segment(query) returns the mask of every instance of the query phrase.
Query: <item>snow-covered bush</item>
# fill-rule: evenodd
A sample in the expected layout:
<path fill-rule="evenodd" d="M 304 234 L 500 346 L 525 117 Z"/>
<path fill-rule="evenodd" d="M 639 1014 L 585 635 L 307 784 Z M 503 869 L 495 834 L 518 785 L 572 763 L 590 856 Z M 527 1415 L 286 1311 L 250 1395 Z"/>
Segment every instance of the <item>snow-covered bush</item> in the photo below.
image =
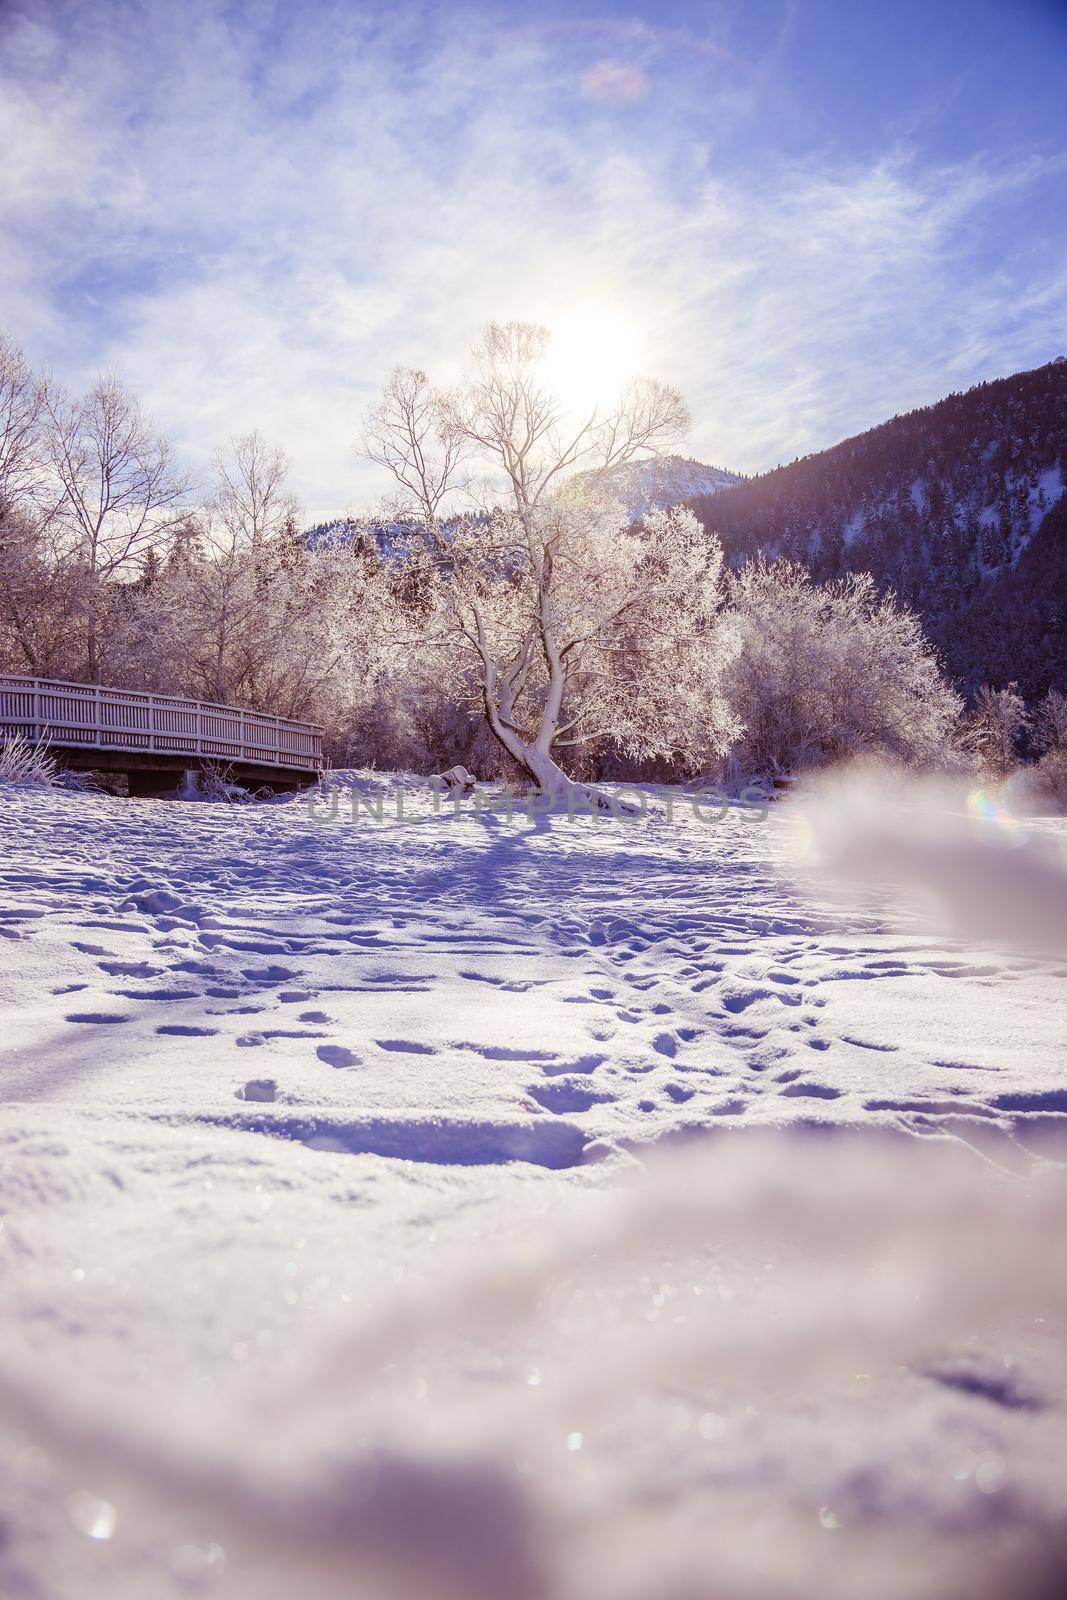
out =
<path fill-rule="evenodd" d="M 205 761 L 197 774 L 192 793 L 182 797 L 227 804 L 247 804 L 257 797 L 247 787 L 237 782 L 233 776 L 232 767 L 228 764 L 215 761 Z"/>
<path fill-rule="evenodd" d="M 761 559 L 748 564 L 729 579 L 730 602 L 740 633 L 740 652 L 726 671 L 726 692 L 744 728 L 728 759 L 731 773 L 777 774 L 826 765 L 863 754 L 876 754 L 905 765 L 930 766 L 944 758 L 963 704 L 942 676 L 935 653 L 922 632 L 918 617 L 892 594 L 882 595 L 869 574 L 853 574 L 819 587 L 804 567 L 790 562 L 768 564 Z"/>
<path fill-rule="evenodd" d="M 58 769 L 56 760 L 49 752 L 46 745 L 32 743 L 21 735 L 17 734 L 3 741 L 0 747 L 0 783 L 23 785 L 36 785 L 50 787 L 55 783 Z"/>

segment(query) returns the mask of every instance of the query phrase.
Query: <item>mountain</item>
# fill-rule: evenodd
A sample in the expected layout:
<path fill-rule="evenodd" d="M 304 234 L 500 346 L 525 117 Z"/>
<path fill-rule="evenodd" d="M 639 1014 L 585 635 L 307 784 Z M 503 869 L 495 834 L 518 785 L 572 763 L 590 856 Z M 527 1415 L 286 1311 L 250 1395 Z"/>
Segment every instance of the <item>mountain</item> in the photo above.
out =
<path fill-rule="evenodd" d="M 728 494 L 698 495 L 689 502 L 705 526 L 719 533 L 732 566 L 757 553 L 803 561 L 820 581 L 865 569 L 885 588 L 892 588 L 919 611 L 950 675 L 971 693 L 984 681 L 1000 685 L 1014 679 L 1030 700 L 1052 687 L 1067 688 L 1067 360 L 1062 357 L 1046 366 L 984 384 L 880 425 L 824 451 L 740 483 Z"/>
<path fill-rule="evenodd" d="M 601 481 L 611 495 L 621 503 L 633 521 L 639 520 L 651 509 L 662 508 L 698 497 L 705 499 L 743 483 L 740 475 L 681 456 L 665 456 L 631 461 L 616 465 L 602 475 Z M 579 480 L 589 474 L 577 474 Z"/>
<path fill-rule="evenodd" d="M 637 521 L 653 508 L 662 508 L 700 496 L 705 498 L 743 482 L 739 475 L 678 456 L 668 456 L 619 464 L 604 474 L 603 480 L 612 496 L 619 500 L 633 521 Z M 361 534 L 373 538 L 382 557 L 400 556 L 409 548 L 416 531 L 415 524 L 396 521 L 363 520 L 346 516 L 305 529 L 302 536 L 310 549 L 353 545 Z M 575 474 L 577 482 L 589 474 Z"/>

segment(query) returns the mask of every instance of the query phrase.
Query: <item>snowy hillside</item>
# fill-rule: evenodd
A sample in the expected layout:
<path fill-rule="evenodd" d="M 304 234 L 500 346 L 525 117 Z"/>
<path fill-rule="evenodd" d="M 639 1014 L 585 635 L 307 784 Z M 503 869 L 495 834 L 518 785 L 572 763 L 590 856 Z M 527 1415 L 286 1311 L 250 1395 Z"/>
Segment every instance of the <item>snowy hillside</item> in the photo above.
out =
<path fill-rule="evenodd" d="M 849 570 L 866 571 L 916 606 L 953 675 L 972 691 L 982 681 L 1018 681 L 1026 696 L 1036 700 L 1051 686 L 1067 688 L 1067 666 L 1059 599 L 1067 580 L 1067 362 L 1061 361 L 979 386 L 878 426 L 817 454 L 746 481 L 732 494 L 693 501 L 704 525 L 720 534 L 732 564 L 757 553 L 804 562 L 818 579 L 836 578 Z"/>
<path fill-rule="evenodd" d="M 671 455 L 643 459 L 622 463 L 610 469 L 601 480 L 609 493 L 621 502 L 632 520 L 637 521 L 651 509 L 662 509 L 689 499 L 717 495 L 744 482 L 740 475 L 686 458 Z"/>
<path fill-rule="evenodd" d="M 808 827 L 793 809 L 657 802 L 646 819 L 435 814 L 423 785 L 381 777 L 340 780 L 330 796 L 246 808 L 0 791 L 5 1097 L 0 1123 L 6 1309 L 0 1387 L 7 1534 L 0 1561 L 4 1593 L 88 1600 L 333 1596 L 457 1600 L 662 1600 L 715 1593 L 926 1600 L 1038 1592 L 1050 1529 L 1067 1514 L 1064 1435 L 1063 1127 L 1063 961 L 936 934 L 882 897 L 835 898 L 807 862 Z M 1046 822 L 1012 844 L 1012 883 L 1051 871 L 1064 826 Z"/>

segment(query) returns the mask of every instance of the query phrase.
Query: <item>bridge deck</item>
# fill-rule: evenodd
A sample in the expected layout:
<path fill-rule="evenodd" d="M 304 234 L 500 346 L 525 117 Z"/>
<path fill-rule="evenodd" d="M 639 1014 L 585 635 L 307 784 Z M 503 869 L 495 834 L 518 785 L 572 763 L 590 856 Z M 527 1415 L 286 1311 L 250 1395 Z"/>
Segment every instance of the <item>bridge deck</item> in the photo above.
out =
<path fill-rule="evenodd" d="M 121 766 L 178 766 L 183 756 L 198 764 L 209 761 L 284 772 L 294 776 L 315 773 L 322 760 L 322 727 L 234 707 L 159 694 L 26 677 L 0 675 L 0 739 L 17 735 L 69 751 L 101 752 L 101 765 L 116 766 L 119 754 L 129 757 Z"/>

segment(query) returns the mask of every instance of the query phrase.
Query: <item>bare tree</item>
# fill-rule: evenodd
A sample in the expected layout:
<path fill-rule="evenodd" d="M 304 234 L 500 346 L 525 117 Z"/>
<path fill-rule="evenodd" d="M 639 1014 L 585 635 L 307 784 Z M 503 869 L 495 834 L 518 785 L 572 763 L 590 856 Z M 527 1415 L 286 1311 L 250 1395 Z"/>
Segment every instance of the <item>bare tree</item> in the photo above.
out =
<path fill-rule="evenodd" d="M 728 650 L 727 630 L 719 625 L 721 552 L 687 514 L 662 515 L 636 532 L 601 492 L 606 469 L 666 446 L 685 428 L 689 414 L 676 390 L 649 380 L 634 381 L 612 408 L 574 417 L 544 385 L 541 372 L 550 336 L 536 324 L 490 324 L 477 347 L 468 383 L 456 394 L 440 395 L 421 371 L 395 371 L 366 423 L 364 453 L 391 471 L 405 512 L 421 524 L 428 567 L 429 612 L 420 631 L 423 645 L 440 647 L 459 675 L 473 676 L 486 721 L 502 747 L 541 788 L 557 794 L 568 786 L 558 755 L 567 745 L 608 738 L 635 756 L 721 751 L 734 729 L 715 682 Z M 492 510 L 444 520 L 443 509 L 464 487 L 460 473 L 477 460 L 495 472 L 503 498 Z"/>
<path fill-rule="evenodd" d="M 103 600 L 103 585 L 128 575 L 134 560 L 153 544 L 162 544 L 170 528 L 183 516 L 181 504 L 188 482 L 175 468 L 171 443 L 154 431 L 135 397 L 115 376 L 105 376 L 79 401 L 60 394 L 47 395 L 48 443 L 58 491 L 50 516 L 67 550 L 95 582 Z M 84 668 L 90 681 L 99 681 L 101 609 L 92 607 L 87 616 Z"/>
<path fill-rule="evenodd" d="M 437 528 L 444 503 L 459 487 L 459 472 L 466 456 L 465 441 L 459 428 L 452 424 L 446 398 L 436 391 L 424 371 L 397 367 L 389 376 L 379 403 L 367 413 L 360 449 L 365 457 L 386 468 L 395 480 L 398 496 L 395 508 L 400 515 L 423 519 L 429 527 Z"/>
<path fill-rule="evenodd" d="M 282 448 L 270 445 L 257 430 L 231 440 L 228 452 L 218 452 L 215 458 L 215 481 L 212 510 L 234 545 L 256 551 L 267 541 L 277 536 L 299 513 L 299 503 L 287 486 L 290 461 Z"/>
<path fill-rule="evenodd" d="M 0 331 L 0 502 L 10 504 L 36 498 L 43 489 L 48 463 L 45 435 L 48 385 L 45 379 L 32 371 L 21 349 L 4 333 Z"/>

